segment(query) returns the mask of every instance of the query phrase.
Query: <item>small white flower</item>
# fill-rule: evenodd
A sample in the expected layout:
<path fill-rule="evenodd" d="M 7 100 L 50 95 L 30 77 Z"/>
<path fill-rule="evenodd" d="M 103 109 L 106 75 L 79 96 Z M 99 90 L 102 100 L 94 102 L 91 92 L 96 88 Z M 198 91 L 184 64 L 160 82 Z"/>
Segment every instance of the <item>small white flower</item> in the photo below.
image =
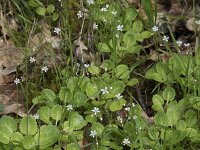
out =
<path fill-rule="evenodd" d="M 134 108 L 135 107 L 135 103 L 132 103 L 132 107 Z"/>
<path fill-rule="evenodd" d="M 34 63 L 36 61 L 34 57 L 30 57 L 30 61 L 29 59 L 30 63 Z"/>
<path fill-rule="evenodd" d="M 53 32 L 59 35 L 61 31 L 61 29 L 56 27 L 55 27 Z"/>
<path fill-rule="evenodd" d="M 195 23 L 199 25 L 200 25 L 200 19 L 198 20 L 196 20 Z"/>
<path fill-rule="evenodd" d="M 87 0 L 87 2 L 89 5 L 94 4 L 94 0 Z"/>
<path fill-rule="evenodd" d="M 33 116 L 35 120 L 39 119 L 39 115 L 38 114 L 34 114 Z"/>
<path fill-rule="evenodd" d="M 100 111 L 99 108 L 95 107 L 94 107 L 92 111 L 94 114 L 94 115 L 98 115 L 96 114 L 101 112 Z"/>
<path fill-rule="evenodd" d="M 153 32 L 157 32 L 158 31 L 158 27 L 157 26 L 153 26 L 152 28 Z"/>
<path fill-rule="evenodd" d="M 84 64 L 84 67 L 87 68 L 89 67 L 89 64 Z"/>
<path fill-rule="evenodd" d="M 108 11 L 106 7 L 104 7 L 99 10 L 103 12 L 104 12 Z"/>
<path fill-rule="evenodd" d="M 116 95 L 114 96 L 118 99 L 121 99 L 123 96 L 119 93 Z"/>
<path fill-rule="evenodd" d="M 137 117 L 135 114 L 133 117 L 134 120 L 138 118 Z"/>
<path fill-rule="evenodd" d="M 112 87 L 110 87 L 110 90 L 112 90 Z"/>
<path fill-rule="evenodd" d="M 16 85 L 20 83 L 20 81 L 17 77 L 14 81 L 14 82 Z"/>
<path fill-rule="evenodd" d="M 168 42 L 169 38 L 170 37 L 164 36 L 163 37 L 163 41 L 164 41 Z"/>
<path fill-rule="evenodd" d="M 109 4 L 106 4 L 106 8 L 109 8 Z"/>
<path fill-rule="evenodd" d="M 116 37 L 119 38 L 119 34 L 116 34 Z"/>
<path fill-rule="evenodd" d="M 94 22 L 93 27 L 94 31 L 96 29 L 98 29 L 98 25 L 95 23 Z"/>
<path fill-rule="evenodd" d="M 66 109 L 70 111 L 71 110 L 73 110 L 73 106 L 70 104 L 66 106 L 68 108 Z"/>
<path fill-rule="evenodd" d="M 125 109 L 126 111 L 130 111 L 130 107 L 126 107 Z"/>
<path fill-rule="evenodd" d="M 46 72 L 50 69 L 46 66 L 43 66 L 42 68 L 42 72 Z"/>
<path fill-rule="evenodd" d="M 123 118 L 121 116 L 117 116 L 117 120 L 121 123 L 123 123 Z"/>
<path fill-rule="evenodd" d="M 190 43 L 184 43 L 185 48 L 186 47 L 189 47 L 190 45 Z"/>
<path fill-rule="evenodd" d="M 93 137 L 91 138 L 95 138 L 95 137 L 97 134 L 96 130 L 95 130 L 91 131 L 91 132 L 89 136 Z"/>
<path fill-rule="evenodd" d="M 123 144 L 126 145 L 130 144 L 130 140 L 127 138 L 126 138 L 123 140 Z"/>
<path fill-rule="evenodd" d="M 177 45 L 180 47 L 183 43 L 181 40 L 177 40 L 179 41 L 176 41 Z"/>
<path fill-rule="evenodd" d="M 123 29 L 123 25 L 118 25 L 117 27 L 117 31 L 122 31 Z"/>
<path fill-rule="evenodd" d="M 118 14 L 117 13 L 117 11 L 112 11 L 111 13 L 114 15 Z"/>
<path fill-rule="evenodd" d="M 102 94 L 108 94 L 109 93 L 108 88 L 108 87 L 103 88 L 105 89 L 101 89 Z"/>
<path fill-rule="evenodd" d="M 83 16 L 83 12 L 79 11 L 77 14 L 78 18 L 84 17 Z"/>

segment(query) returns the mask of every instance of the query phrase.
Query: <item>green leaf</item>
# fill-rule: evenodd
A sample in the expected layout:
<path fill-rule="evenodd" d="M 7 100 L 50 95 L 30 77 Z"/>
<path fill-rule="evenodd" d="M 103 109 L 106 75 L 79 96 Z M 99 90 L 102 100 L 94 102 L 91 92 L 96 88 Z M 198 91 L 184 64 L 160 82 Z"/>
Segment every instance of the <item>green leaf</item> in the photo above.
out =
<path fill-rule="evenodd" d="M 55 93 L 50 89 L 43 89 L 41 93 L 42 97 L 46 100 L 47 100 L 47 102 L 49 105 L 53 105 L 54 103 L 54 101 L 56 97 Z"/>
<path fill-rule="evenodd" d="M 95 123 L 97 120 L 96 116 L 92 115 L 91 117 L 91 115 L 87 115 L 85 119 L 86 119 L 86 122 L 93 123 Z"/>
<path fill-rule="evenodd" d="M 141 38 L 144 39 L 150 38 L 152 35 L 152 33 L 148 31 L 143 31 L 141 34 Z"/>
<path fill-rule="evenodd" d="M 71 101 L 72 95 L 70 91 L 67 87 L 61 87 L 61 88 L 59 92 L 59 99 L 64 102 L 65 105 L 67 103 L 65 102 L 70 102 Z"/>
<path fill-rule="evenodd" d="M 138 79 L 136 78 L 132 78 L 132 79 L 128 81 L 127 85 L 129 86 L 133 86 L 139 83 Z"/>
<path fill-rule="evenodd" d="M 97 47 L 99 51 L 104 52 L 111 52 L 111 50 L 109 46 L 105 43 L 98 43 Z"/>
<path fill-rule="evenodd" d="M 49 13 L 53 13 L 55 10 L 55 6 L 53 4 L 49 4 L 47 7 L 47 12 Z"/>
<path fill-rule="evenodd" d="M 126 21 L 130 22 L 134 20 L 136 18 L 137 14 L 136 10 L 132 7 L 128 7 L 130 8 L 126 8 L 126 10 L 125 14 L 126 12 L 125 17 L 125 23 Z"/>
<path fill-rule="evenodd" d="M 46 8 L 42 7 L 37 7 L 36 12 L 38 15 L 45 16 L 46 12 Z"/>
<path fill-rule="evenodd" d="M 32 149 L 36 147 L 36 143 L 33 137 L 29 135 L 28 135 L 24 136 L 24 137 L 22 141 L 23 147 L 26 149 Z"/>
<path fill-rule="evenodd" d="M 87 101 L 88 100 L 85 94 L 81 92 L 76 92 L 72 101 L 72 105 L 75 107 L 79 107 L 84 105 Z"/>
<path fill-rule="evenodd" d="M 33 104 L 35 104 L 36 106 L 36 104 L 44 102 L 44 100 L 42 96 L 38 96 L 32 99 Z"/>
<path fill-rule="evenodd" d="M 137 33 L 137 32 L 141 32 L 143 29 L 143 25 L 141 21 L 135 21 L 132 26 L 133 31 Z"/>
<path fill-rule="evenodd" d="M 122 99 L 120 100 L 116 100 L 110 103 L 109 108 L 111 111 L 117 111 L 122 109 L 124 104 L 126 104 L 126 101 Z"/>
<path fill-rule="evenodd" d="M 102 134 L 104 130 L 104 127 L 101 123 L 97 122 L 92 125 L 92 129 L 90 130 L 95 130 L 96 131 L 98 136 Z"/>
<path fill-rule="evenodd" d="M 73 112 L 70 116 L 69 122 L 70 124 L 70 128 L 72 128 L 74 130 L 78 130 L 82 128 L 86 125 L 86 122 L 81 115 L 78 114 L 78 112 Z"/>
<path fill-rule="evenodd" d="M 129 53 L 138 53 L 143 47 L 140 45 L 130 45 L 132 46 L 128 46 L 123 50 Z"/>
<path fill-rule="evenodd" d="M 153 103 L 152 108 L 156 111 L 163 111 L 163 107 L 164 101 L 162 97 L 158 95 L 154 95 L 153 98 Z"/>
<path fill-rule="evenodd" d="M 58 21 L 57 20 L 59 16 L 60 15 L 56 12 L 54 12 L 52 16 L 52 20 L 54 21 Z"/>
<path fill-rule="evenodd" d="M 97 83 L 91 83 L 89 82 L 86 87 L 86 93 L 88 97 L 95 97 L 99 94 L 99 90 L 97 85 L 95 84 Z"/>
<path fill-rule="evenodd" d="M 164 112 L 158 112 L 155 116 L 155 124 L 157 125 L 168 126 L 168 118 Z"/>
<path fill-rule="evenodd" d="M 40 128 L 40 132 L 38 132 L 35 136 L 34 140 L 39 143 L 36 143 L 40 145 L 40 149 L 45 149 L 50 146 L 54 144 L 58 139 L 60 135 L 60 133 L 56 126 L 50 125 L 44 125 Z"/>
<path fill-rule="evenodd" d="M 136 44 L 136 40 L 134 34 L 135 36 L 135 32 L 131 31 L 128 31 L 124 34 L 123 39 L 124 42 L 127 46 L 134 45 Z"/>
<path fill-rule="evenodd" d="M 116 76 L 117 78 L 122 79 L 128 79 L 129 77 L 130 71 L 129 73 L 129 68 L 125 65 L 118 65 L 115 70 Z"/>
<path fill-rule="evenodd" d="M 125 85 L 122 81 L 113 81 L 112 86 L 112 90 L 111 88 L 110 93 L 114 99 L 115 95 L 117 95 L 118 93 L 122 93 L 124 91 Z"/>
<path fill-rule="evenodd" d="M 114 62 L 109 59 L 105 60 L 104 60 L 101 66 L 104 68 L 108 69 L 106 70 L 111 70 L 115 67 Z"/>
<path fill-rule="evenodd" d="M 169 101 L 170 101 L 174 100 L 175 96 L 175 90 L 172 88 L 170 87 L 169 87 L 165 88 L 165 90 L 163 92 L 163 96 L 164 100 Z"/>
<path fill-rule="evenodd" d="M 21 143 L 23 139 L 23 135 L 19 132 L 14 132 L 11 136 L 11 141 L 15 144 L 17 144 Z"/>
<path fill-rule="evenodd" d="M 90 73 L 94 75 L 99 75 L 100 71 L 99 67 L 95 66 L 89 66 L 88 69 L 89 73 Z"/>
<path fill-rule="evenodd" d="M 177 124 L 179 119 L 180 119 L 180 115 L 182 112 L 182 111 L 178 105 L 176 101 L 174 101 L 172 102 L 168 105 L 166 114 L 168 118 L 168 126 L 173 126 Z"/>
<path fill-rule="evenodd" d="M 29 2 L 28 2 L 31 7 L 39 7 L 41 5 L 34 0 L 29 0 Z"/>
<path fill-rule="evenodd" d="M 17 124 L 13 118 L 9 116 L 3 116 L 2 118 L 1 116 L 0 123 L 0 142 L 6 144 L 8 144 L 10 142 L 10 138 L 13 132 L 15 132 L 17 129 Z"/>
<path fill-rule="evenodd" d="M 150 127 L 148 131 L 148 134 L 151 139 L 155 141 L 159 140 L 159 131 L 154 127 Z"/>
<path fill-rule="evenodd" d="M 51 110 L 51 116 L 54 120 L 59 121 L 61 119 L 63 111 L 63 109 L 61 105 L 54 105 Z"/>
<path fill-rule="evenodd" d="M 66 149 L 69 150 L 80 150 L 80 148 L 78 144 L 74 143 L 69 143 L 71 144 L 68 144 Z"/>
<path fill-rule="evenodd" d="M 51 112 L 50 108 L 46 106 L 43 106 L 39 108 L 38 112 L 40 119 L 41 120 L 45 123 L 50 124 L 51 123 L 49 119 L 50 119 L 51 113 Z"/>
<path fill-rule="evenodd" d="M 34 135 L 37 131 L 37 123 L 35 119 L 31 116 L 29 115 L 30 116 L 26 116 L 22 118 L 20 123 L 19 128 L 21 133 L 27 135 Z"/>

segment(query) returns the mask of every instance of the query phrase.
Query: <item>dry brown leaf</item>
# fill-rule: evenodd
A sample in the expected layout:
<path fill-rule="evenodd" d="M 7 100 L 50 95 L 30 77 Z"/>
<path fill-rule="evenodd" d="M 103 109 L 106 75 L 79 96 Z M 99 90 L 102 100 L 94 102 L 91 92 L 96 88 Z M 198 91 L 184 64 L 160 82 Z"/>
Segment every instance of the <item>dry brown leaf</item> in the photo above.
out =
<path fill-rule="evenodd" d="M 17 65 L 21 64 L 23 62 L 24 56 L 22 52 L 20 50 L 13 46 L 3 45 L 5 46 L 0 47 L 0 85 L 4 84 L 6 83 L 5 76 L 6 76 L 16 71 L 16 69 Z M 7 79 L 9 79 L 8 77 Z"/>

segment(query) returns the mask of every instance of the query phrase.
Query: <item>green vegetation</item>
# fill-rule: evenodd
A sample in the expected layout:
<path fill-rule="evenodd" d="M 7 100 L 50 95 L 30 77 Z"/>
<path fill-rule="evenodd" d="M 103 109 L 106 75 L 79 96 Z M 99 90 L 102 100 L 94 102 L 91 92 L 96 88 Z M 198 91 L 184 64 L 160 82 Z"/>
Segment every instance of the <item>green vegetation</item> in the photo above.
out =
<path fill-rule="evenodd" d="M 17 77 L 14 81 L 18 90 L 24 93 L 26 113 L 23 117 L 4 115 L 0 118 L 0 149 L 11 149 L 15 150 L 26 149 L 34 150 L 38 149 L 59 150 L 63 149 L 72 150 L 86 149 L 101 150 L 111 149 L 116 150 L 133 149 L 150 150 L 170 150 L 196 149 L 200 147 L 200 65 L 199 29 L 200 25 L 199 16 L 194 16 L 192 36 L 193 43 L 189 44 L 187 40 L 182 41 L 178 38 L 176 31 L 171 24 L 158 16 L 157 1 L 142 0 L 140 10 L 134 5 L 129 3 L 125 0 L 63 0 L 59 1 L 47 0 L 14 0 L 10 2 L 5 0 L 1 2 L 3 14 L 12 7 L 12 17 L 17 20 L 17 30 L 8 29 L 10 38 L 24 53 L 23 63 L 19 64 L 17 70 Z M 148 107 L 146 101 L 150 97 L 152 104 Z M 193 1 L 193 11 L 197 4 Z M 183 56 L 182 51 L 188 52 Z M 150 114 L 147 110 L 151 110 Z M 3 111 L 3 106 L 0 110 Z"/>

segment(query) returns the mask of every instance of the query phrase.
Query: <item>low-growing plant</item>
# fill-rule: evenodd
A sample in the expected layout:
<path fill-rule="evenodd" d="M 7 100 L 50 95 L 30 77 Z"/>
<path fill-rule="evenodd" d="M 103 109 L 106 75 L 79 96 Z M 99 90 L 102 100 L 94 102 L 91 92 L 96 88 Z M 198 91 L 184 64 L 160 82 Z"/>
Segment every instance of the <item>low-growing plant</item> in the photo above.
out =
<path fill-rule="evenodd" d="M 53 3 L 49 4 L 40 0 L 31 0 L 25 3 L 33 9 L 32 12 L 48 20 L 49 16 L 54 22 L 58 19 L 65 20 L 60 28 L 56 28 L 55 33 L 61 38 L 60 49 L 64 51 L 63 54 L 70 53 L 70 56 L 64 57 L 68 64 L 64 67 L 57 64 L 53 67 L 43 66 L 40 74 L 33 69 L 31 74 L 37 73 L 41 77 L 40 89 L 31 102 L 31 108 L 28 108 L 29 100 L 27 103 L 27 115 L 21 118 L 17 118 L 5 115 L 0 118 L 0 147 L 3 149 L 12 149 L 16 150 L 23 149 L 47 149 L 58 150 L 62 149 L 73 150 L 86 149 L 103 150 L 112 149 L 116 150 L 131 149 L 159 150 L 176 149 L 194 149 L 199 147 L 200 139 L 199 127 L 200 122 L 199 115 L 200 106 L 199 89 L 199 56 L 184 56 L 168 50 L 170 59 L 163 62 L 157 62 L 154 67 L 147 70 L 144 78 L 148 80 L 153 80 L 159 84 L 154 90 L 154 94 L 152 98 L 152 108 L 154 111 L 154 117 L 148 117 L 138 101 L 129 90 L 138 85 L 140 81 L 133 73 L 139 64 L 137 61 L 131 60 L 131 65 L 123 63 L 129 54 L 136 57 L 146 50 L 142 43 L 149 39 L 161 37 L 161 33 L 157 31 L 157 25 L 150 29 L 153 25 L 153 15 L 149 0 L 146 6 L 143 0 L 142 4 L 147 14 L 149 24 L 145 26 L 144 21 L 139 17 L 136 9 L 128 5 L 123 5 L 118 1 L 96 0 L 98 1 L 88 0 L 80 3 L 63 1 L 58 5 Z M 72 29 L 69 14 L 64 14 L 59 17 L 57 8 L 62 6 L 62 12 L 69 13 L 70 6 L 64 7 L 68 4 L 72 4 L 78 7 L 82 6 L 86 6 L 87 10 L 78 10 L 77 15 L 79 20 L 82 25 L 80 33 L 77 36 L 71 33 Z M 87 39 L 94 38 L 92 43 L 88 42 L 90 47 L 94 47 L 98 54 L 90 53 L 93 57 L 88 65 L 82 57 L 78 59 L 72 51 L 78 47 L 82 55 L 85 49 L 88 50 L 84 44 L 85 29 L 91 30 L 87 27 L 91 27 L 94 36 Z M 55 79 L 50 82 L 46 75 L 49 68 Z M 47 85 L 55 81 L 58 86 L 56 90 Z M 99 55 L 105 56 L 101 62 L 97 62 Z M 23 90 L 25 90 L 24 85 L 30 82 L 27 81 L 21 84 Z M 169 41 L 166 36 L 163 41 Z M 29 96 L 25 97 L 28 100 Z"/>

